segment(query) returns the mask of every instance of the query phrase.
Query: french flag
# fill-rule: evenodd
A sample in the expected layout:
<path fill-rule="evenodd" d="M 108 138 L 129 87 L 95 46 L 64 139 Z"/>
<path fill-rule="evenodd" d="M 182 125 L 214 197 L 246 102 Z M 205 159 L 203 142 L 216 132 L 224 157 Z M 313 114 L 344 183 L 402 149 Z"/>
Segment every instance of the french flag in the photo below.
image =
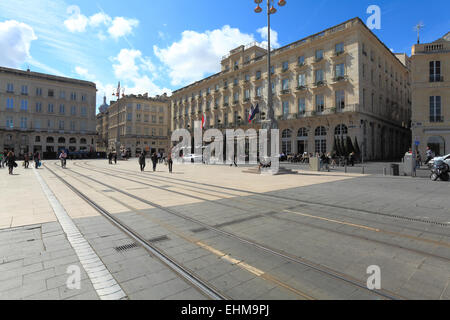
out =
<path fill-rule="evenodd" d="M 260 112 L 259 109 L 259 105 L 258 103 L 254 109 L 253 105 L 252 104 L 248 120 L 249 122 L 250 124 L 255 117 L 257 113 L 258 114 Z"/>
<path fill-rule="evenodd" d="M 204 112 L 202 115 L 202 120 L 201 127 L 203 130 L 205 123 L 206 119 L 206 115 Z"/>

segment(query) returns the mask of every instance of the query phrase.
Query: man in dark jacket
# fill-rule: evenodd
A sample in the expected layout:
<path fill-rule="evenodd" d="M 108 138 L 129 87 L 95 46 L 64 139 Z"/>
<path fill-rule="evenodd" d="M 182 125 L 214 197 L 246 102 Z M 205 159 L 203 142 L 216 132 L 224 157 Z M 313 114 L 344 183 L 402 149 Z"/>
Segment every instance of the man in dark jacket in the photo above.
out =
<path fill-rule="evenodd" d="M 145 154 L 146 153 L 142 152 L 139 157 L 139 161 L 140 167 L 141 172 L 143 172 L 146 165 L 145 160 Z"/>
<path fill-rule="evenodd" d="M 9 174 L 12 175 L 13 173 L 13 168 L 17 166 L 16 161 L 15 163 L 16 158 L 13 151 L 11 151 L 8 153 L 7 160 L 7 165 L 9 169 Z"/>
<path fill-rule="evenodd" d="M 156 167 L 158 159 L 156 152 L 154 152 L 151 157 L 152 162 L 153 166 L 153 171 L 156 171 Z"/>

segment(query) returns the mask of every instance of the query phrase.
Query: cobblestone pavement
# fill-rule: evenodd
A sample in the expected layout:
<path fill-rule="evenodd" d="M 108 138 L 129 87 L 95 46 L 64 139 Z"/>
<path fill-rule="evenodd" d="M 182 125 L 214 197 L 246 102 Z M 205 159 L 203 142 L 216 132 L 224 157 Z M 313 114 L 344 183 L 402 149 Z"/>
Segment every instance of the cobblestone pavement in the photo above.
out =
<path fill-rule="evenodd" d="M 368 277 L 367 268 L 373 265 L 379 266 L 381 271 L 381 289 L 392 296 L 409 299 L 450 299 L 450 244 L 449 183 L 435 182 L 426 179 L 339 172 L 311 172 L 300 168 L 292 175 L 266 176 L 244 173 L 242 168 L 224 166 L 174 165 L 174 174 L 169 174 L 165 165 L 159 165 L 156 172 L 140 172 L 136 158 L 112 166 L 101 160 L 68 161 L 66 171 L 55 165 L 56 161 L 47 161 L 45 165 L 168 255 L 225 295 L 234 299 L 379 299 L 383 297 L 365 288 Z M 0 299 L 99 299 L 99 295 L 37 181 L 33 169 L 20 169 L 14 177 L 0 171 L 7 177 L 0 182 L 0 201 L 5 204 L 0 214 Z M 92 249 L 129 299 L 207 299 L 197 289 L 131 239 L 65 186 L 44 167 L 39 173 Z M 67 289 L 68 267 L 76 265 L 81 269 L 81 289 Z M 291 260 L 273 252 L 289 255 Z M 249 242 L 237 241 L 236 236 Z M 338 279 L 337 274 L 349 281 Z M 273 250 L 261 250 L 258 246 Z"/>

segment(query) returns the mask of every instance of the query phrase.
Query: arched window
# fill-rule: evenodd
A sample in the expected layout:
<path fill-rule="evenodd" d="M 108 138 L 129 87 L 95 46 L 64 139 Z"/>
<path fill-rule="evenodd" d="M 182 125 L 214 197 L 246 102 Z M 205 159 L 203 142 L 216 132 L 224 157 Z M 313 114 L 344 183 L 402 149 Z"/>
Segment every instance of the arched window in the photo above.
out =
<path fill-rule="evenodd" d="M 72 144 L 76 144 L 76 138 L 73 137 L 69 139 L 69 143 Z"/>
<path fill-rule="evenodd" d="M 58 143 L 65 143 L 66 141 L 67 140 L 63 137 L 59 137 L 61 138 L 58 138 Z"/>
<path fill-rule="evenodd" d="M 326 136 L 327 134 L 326 128 L 322 126 L 315 128 L 315 136 Z"/>
<path fill-rule="evenodd" d="M 292 131 L 290 129 L 286 129 L 282 131 L 282 138 L 284 139 L 291 138 L 292 136 Z"/>
<path fill-rule="evenodd" d="M 341 124 L 337 126 L 336 125 L 335 131 L 335 135 L 338 136 L 343 135 L 347 135 L 348 133 L 348 128 L 345 124 Z"/>
<path fill-rule="evenodd" d="M 86 144 L 87 142 L 85 138 L 81 138 L 80 140 L 80 144 Z"/>
<path fill-rule="evenodd" d="M 292 143 L 291 139 L 292 135 L 292 131 L 290 129 L 286 129 L 282 131 L 282 152 L 287 155 L 291 153 L 292 151 Z"/>
<path fill-rule="evenodd" d="M 300 128 L 298 131 L 297 137 L 300 138 L 308 137 L 308 132 L 307 128 Z"/>
<path fill-rule="evenodd" d="M 47 136 L 46 143 L 54 143 L 54 138 L 52 137 L 48 137 Z"/>

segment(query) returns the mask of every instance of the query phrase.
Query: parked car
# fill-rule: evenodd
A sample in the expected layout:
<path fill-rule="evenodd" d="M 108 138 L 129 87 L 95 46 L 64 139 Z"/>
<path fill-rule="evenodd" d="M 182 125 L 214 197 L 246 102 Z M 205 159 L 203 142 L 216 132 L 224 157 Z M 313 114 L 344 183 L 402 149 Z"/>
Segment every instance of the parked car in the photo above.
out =
<path fill-rule="evenodd" d="M 440 157 L 435 157 L 427 163 L 430 168 L 434 165 L 435 161 L 441 160 L 445 162 L 446 164 L 450 166 L 450 154 Z"/>

